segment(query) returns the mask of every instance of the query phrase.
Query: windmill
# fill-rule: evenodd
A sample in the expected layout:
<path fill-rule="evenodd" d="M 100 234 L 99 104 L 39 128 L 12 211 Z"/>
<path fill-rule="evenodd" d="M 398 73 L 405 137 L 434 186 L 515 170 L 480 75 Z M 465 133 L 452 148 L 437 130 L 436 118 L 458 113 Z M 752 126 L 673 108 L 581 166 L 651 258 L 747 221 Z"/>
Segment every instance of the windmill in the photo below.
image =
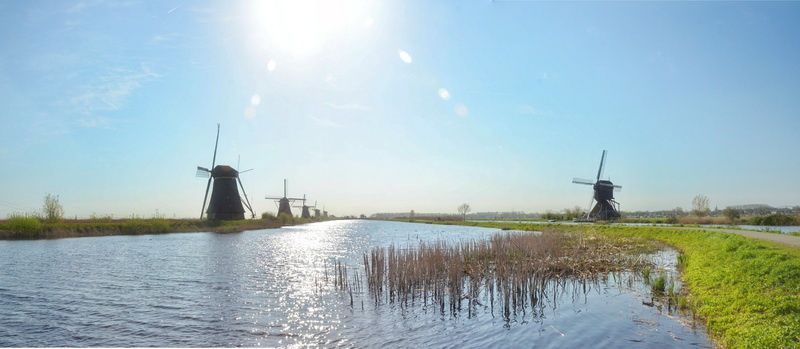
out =
<path fill-rule="evenodd" d="M 305 200 L 300 198 L 291 198 L 287 197 L 287 181 L 288 180 L 284 179 L 284 192 L 283 197 L 274 197 L 266 196 L 265 199 L 271 200 L 275 200 L 278 204 L 278 215 L 285 213 L 291 216 L 292 215 L 291 208 L 291 202 L 301 200 Z"/>
<path fill-rule="evenodd" d="M 218 123 L 217 128 L 217 133 L 212 161 L 211 169 L 198 166 L 196 175 L 199 177 L 208 178 L 207 186 L 202 206 L 200 219 L 202 219 L 204 212 L 209 220 L 235 220 L 244 219 L 244 206 L 251 212 L 251 218 L 255 216 L 248 199 L 240 178 L 239 174 L 250 170 L 240 172 L 230 166 L 224 165 L 215 165 L 219 136 L 220 126 Z M 208 195 L 213 180 L 214 184 L 210 200 L 208 200 Z M 243 199 L 239 194 L 238 188 L 242 189 Z M 208 209 L 206 212 L 206 203 L 208 201 Z"/>
<path fill-rule="evenodd" d="M 314 210 L 314 218 L 318 219 L 319 218 L 321 217 L 321 210 L 317 208 L 317 201 L 315 201 Z"/>
<path fill-rule="evenodd" d="M 589 205 L 590 210 L 587 213 L 586 220 L 613 220 L 620 217 L 619 210 L 619 203 L 614 200 L 614 191 L 619 191 L 622 187 L 618 185 L 614 185 L 610 180 L 601 180 L 603 173 L 607 151 L 603 150 L 596 180 L 594 181 L 578 178 L 573 178 L 572 183 L 588 185 L 592 185 L 594 192 Z M 598 203 L 592 208 L 591 206 L 594 201 Z"/>
<path fill-rule="evenodd" d="M 301 206 L 293 206 L 293 207 L 302 209 L 301 214 L 301 218 L 308 219 L 312 218 L 311 217 L 310 211 L 309 209 L 313 207 L 316 212 L 316 201 L 314 206 L 307 206 L 306 203 L 306 194 L 304 194 L 302 200 L 301 198 L 302 204 Z"/>

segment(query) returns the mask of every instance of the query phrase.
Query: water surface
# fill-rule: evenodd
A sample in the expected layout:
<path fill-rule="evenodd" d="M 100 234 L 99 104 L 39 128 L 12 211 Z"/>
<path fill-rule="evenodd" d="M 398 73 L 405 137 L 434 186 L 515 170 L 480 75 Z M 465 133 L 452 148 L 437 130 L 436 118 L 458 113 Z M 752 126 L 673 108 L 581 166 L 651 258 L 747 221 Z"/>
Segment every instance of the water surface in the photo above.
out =
<path fill-rule="evenodd" d="M 472 239 L 485 238 L 499 230 L 482 228 L 372 221 L 333 221 L 299 226 L 231 234 L 191 233 L 144 236 L 120 236 L 31 241 L 0 241 L 0 346 L 298 346 L 313 345 L 369 347 L 390 346 L 413 347 L 480 347 L 495 346 L 580 347 L 585 345 L 615 347 L 679 347 L 711 345 L 702 328 L 693 326 L 690 320 L 651 303 L 648 287 L 631 275 L 609 275 L 585 291 L 559 294 L 542 313 L 520 313 L 508 318 L 482 307 L 474 316 L 454 316 L 423 307 L 402 307 L 389 303 L 373 304 L 367 294 L 355 294 L 352 307 L 349 295 L 325 282 L 325 273 L 339 260 L 358 269 L 362 253 L 373 247 L 394 244 L 414 246 L 420 241 Z M 674 271 L 674 252 L 658 254 L 663 268 Z"/>

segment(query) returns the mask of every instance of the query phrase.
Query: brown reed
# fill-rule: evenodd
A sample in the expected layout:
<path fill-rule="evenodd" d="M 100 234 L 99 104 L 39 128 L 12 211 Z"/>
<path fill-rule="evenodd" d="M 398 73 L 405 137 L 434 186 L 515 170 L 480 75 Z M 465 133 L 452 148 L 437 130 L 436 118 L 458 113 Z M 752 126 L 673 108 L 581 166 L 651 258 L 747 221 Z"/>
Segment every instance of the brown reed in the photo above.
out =
<path fill-rule="evenodd" d="M 404 307 L 420 302 L 425 306 L 430 306 L 442 313 L 459 314 L 466 308 L 469 318 L 475 314 L 476 306 L 488 307 L 494 313 L 496 300 L 504 318 L 530 308 L 541 310 L 542 300 L 546 298 L 553 304 L 560 293 L 568 289 L 567 280 L 572 285 L 573 293 L 580 287 L 585 294 L 587 286 L 597 282 L 598 276 L 625 271 L 636 271 L 653 264 L 641 255 L 657 248 L 645 239 L 627 238 L 612 238 L 603 236 L 552 232 L 507 232 L 494 235 L 489 239 L 448 243 L 440 241 L 419 243 L 417 247 L 404 249 L 395 245 L 374 248 L 362 256 L 367 286 L 373 301 L 377 304 L 384 300 Z M 345 270 L 336 283 L 342 290 L 347 278 Z M 491 304 L 485 305 L 481 303 L 482 298 Z"/>

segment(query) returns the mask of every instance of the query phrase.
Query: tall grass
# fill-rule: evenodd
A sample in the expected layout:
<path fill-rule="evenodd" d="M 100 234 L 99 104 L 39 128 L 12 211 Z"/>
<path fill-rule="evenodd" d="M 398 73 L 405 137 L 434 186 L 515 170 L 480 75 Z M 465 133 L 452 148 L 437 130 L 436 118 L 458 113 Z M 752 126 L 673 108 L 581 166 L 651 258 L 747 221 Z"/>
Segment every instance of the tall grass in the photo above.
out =
<path fill-rule="evenodd" d="M 564 288 L 567 280 L 576 281 L 585 288 L 587 283 L 596 282 L 598 276 L 613 272 L 632 271 L 652 266 L 651 261 L 641 258 L 641 252 L 655 249 L 654 245 L 643 239 L 627 238 L 622 239 L 547 232 L 541 234 L 523 233 L 499 233 L 486 240 L 453 243 L 437 242 L 424 242 L 412 249 L 402 249 L 395 245 L 374 248 L 363 256 L 363 264 L 367 287 L 376 305 L 383 300 L 403 306 L 416 303 L 434 307 L 442 313 L 458 314 L 466 309 L 467 315 L 472 316 L 482 295 L 487 297 L 493 311 L 496 302 L 505 318 L 529 307 L 541 306 L 540 300 L 557 295 L 551 287 Z"/>
<path fill-rule="evenodd" d="M 38 217 L 27 215 L 11 215 L 0 227 L 0 229 L 14 232 L 21 238 L 35 236 L 43 231 L 44 225 Z"/>

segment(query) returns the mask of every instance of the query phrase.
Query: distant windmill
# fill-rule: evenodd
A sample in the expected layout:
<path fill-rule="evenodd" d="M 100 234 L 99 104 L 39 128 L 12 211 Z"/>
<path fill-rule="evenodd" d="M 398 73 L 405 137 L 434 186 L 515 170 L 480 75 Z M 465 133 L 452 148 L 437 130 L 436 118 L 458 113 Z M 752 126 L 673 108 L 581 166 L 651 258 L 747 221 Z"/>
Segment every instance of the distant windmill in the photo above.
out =
<path fill-rule="evenodd" d="M 594 181 L 578 178 L 573 178 L 572 182 L 577 184 L 592 185 L 594 192 L 589 205 L 590 209 L 587 213 L 586 220 L 613 220 L 620 217 L 618 210 L 619 203 L 614 200 L 614 191 L 619 191 L 622 187 L 618 185 L 614 185 L 610 180 L 601 180 L 603 173 L 607 151 L 603 150 L 596 180 Z M 595 200 L 597 203 L 594 208 L 590 208 Z"/>
<path fill-rule="evenodd" d="M 312 206 L 307 206 L 306 203 L 306 194 L 304 194 L 302 200 L 301 198 L 302 204 L 301 206 L 293 206 L 293 207 L 302 209 L 301 214 L 301 218 L 305 218 L 306 219 L 311 218 L 310 210 L 308 209 L 312 208 Z M 316 204 L 315 202 L 315 206 L 313 206 L 316 210 Z"/>
<path fill-rule="evenodd" d="M 266 196 L 265 199 L 272 200 L 276 200 L 278 204 L 278 215 L 285 213 L 291 216 L 292 215 L 291 208 L 291 202 L 301 200 L 305 200 L 300 198 L 291 198 L 287 197 L 287 181 L 288 180 L 284 179 L 284 192 L 283 197 L 274 197 Z"/>
<path fill-rule="evenodd" d="M 207 218 L 211 220 L 235 220 L 244 219 L 244 209 L 243 204 L 251 213 L 251 217 L 255 216 L 248 199 L 240 178 L 239 174 L 250 170 L 240 172 L 230 166 L 224 165 L 215 165 L 219 136 L 220 126 L 218 123 L 214 152 L 211 169 L 198 166 L 196 175 L 199 177 L 208 178 L 207 186 L 201 211 L 201 220 L 205 212 Z M 208 194 L 213 179 L 214 184 L 210 200 L 208 200 Z M 239 195 L 237 184 L 242 191 L 244 198 Z M 208 209 L 206 212 L 206 203 L 208 201 Z"/>
<path fill-rule="evenodd" d="M 321 216 L 321 210 L 317 208 L 317 201 L 315 201 L 314 208 L 314 218 L 320 218 Z"/>

